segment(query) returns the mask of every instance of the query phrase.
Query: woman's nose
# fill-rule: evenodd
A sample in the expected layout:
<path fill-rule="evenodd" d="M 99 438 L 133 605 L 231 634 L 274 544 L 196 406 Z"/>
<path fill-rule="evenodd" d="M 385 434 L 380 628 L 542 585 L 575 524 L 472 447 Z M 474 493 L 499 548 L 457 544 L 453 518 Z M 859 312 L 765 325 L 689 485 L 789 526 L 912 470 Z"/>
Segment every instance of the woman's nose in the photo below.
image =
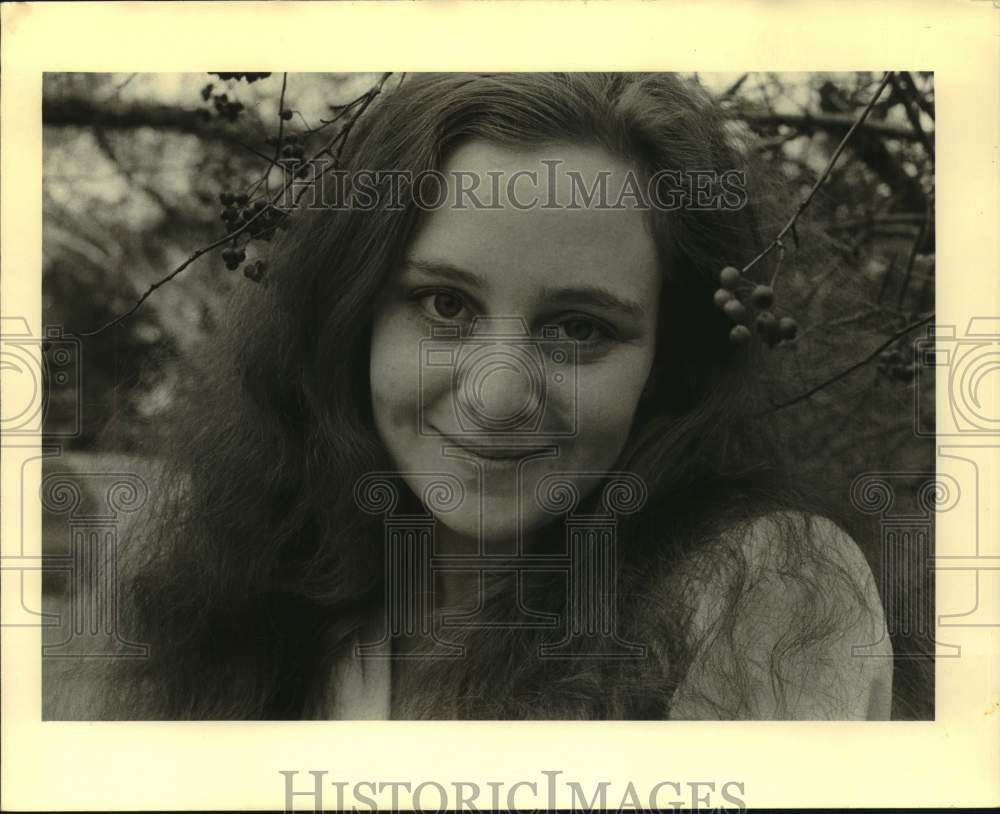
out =
<path fill-rule="evenodd" d="M 456 398 L 460 412 L 479 429 L 498 432 L 511 432 L 534 428 L 543 405 L 543 392 L 544 380 L 530 358 L 512 348 L 502 350 L 498 348 L 474 364 L 468 366 L 459 378 Z"/>

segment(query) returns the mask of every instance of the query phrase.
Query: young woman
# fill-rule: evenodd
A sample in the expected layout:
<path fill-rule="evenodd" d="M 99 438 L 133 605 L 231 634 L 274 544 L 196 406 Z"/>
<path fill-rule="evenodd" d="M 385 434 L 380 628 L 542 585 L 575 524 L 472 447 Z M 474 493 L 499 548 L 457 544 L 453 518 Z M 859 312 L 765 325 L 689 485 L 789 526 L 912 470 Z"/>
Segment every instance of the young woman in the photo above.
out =
<path fill-rule="evenodd" d="M 871 574 L 859 549 L 812 496 L 782 475 L 761 411 L 758 376 L 761 341 L 732 342 L 732 321 L 712 300 L 723 268 L 744 266 L 764 245 L 758 194 L 742 150 L 717 109 L 691 83 L 664 74 L 417 74 L 387 92 L 358 120 L 342 155 L 348 194 L 330 205 L 302 208 L 274 255 L 268 287 L 254 287 L 235 314 L 232 345 L 215 349 L 217 378 L 190 405 L 175 468 L 158 480 L 158 524 L 133 550 L 126 633 L 151 645 L 149 660 L 123 663 L 108 688 L 109 717 L 177 719 L 418 718 L 887 718 L 891 691 L 891 652 Z M 623 479 L 635 493 L 632 504 L 613 516 L 613 546 L 575 545 L 572 536 L 595 515 L 609 528 L 609 489 Z M 374 477 L 392 493 L 380 503 L 365 492 Z M 609 623 L 579 627 L 580 613 L 596 613 Z M 391 533 L 409 521 L 431 537 Z M 393 630 L 408 600 L 410 628 Z M 765 279 L 766 261 L 749 275 Z"/>

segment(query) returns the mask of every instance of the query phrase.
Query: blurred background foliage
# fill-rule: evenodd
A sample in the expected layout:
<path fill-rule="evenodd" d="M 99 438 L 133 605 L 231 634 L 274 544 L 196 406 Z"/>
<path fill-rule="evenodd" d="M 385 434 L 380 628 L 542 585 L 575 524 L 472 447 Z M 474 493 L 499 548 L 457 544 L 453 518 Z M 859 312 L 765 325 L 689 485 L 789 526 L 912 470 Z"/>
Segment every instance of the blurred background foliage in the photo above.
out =
<path fill-rule="evenodd" d="M 770 350 L 765 369 L 774 405 L 786 403 L 872 355 L 852 373 L 776 413 L 790 466 L 819 480 L 844 505 L 847 524 L 879 574 L 880 542 L 850 502 L 850 484 L 859 475 L 872 470 L 931 474 L 934 470 L 934 441 L 914 434 L 914 407 L 933 411 L 933 382 L 924 369 L 915 375 L 912 341 L 927 332 L 914 329 L 881 354 L 872 354 L 893 335 L 934 311 L 934 75 L 897 72 L 796 227 L 797 241 L 787 240 L 776 291 L 779 310 L 793 314 L 801 328 L 797 341 Z M 44 148 L 43 322 L 73 333 L 89 332 L 128 310 L 142 293 L 198 250 L 227 233 L 220 218 L 220 192 L 247 190 L 259 181 L 276 190 L 282 171 L 268 166 L 279 125 L 312 149 L 330 134 L 309 133 L 379 80 L 379 74 L 289 74 L 282 121 L 279 115 L 282 74 L 247 81 L 206 74 L 46 74 L 43 100 Z M 135 314 L 109 330 L 83 340 L 80 396 L 52 391 L 46 429 L 52 433 L 71 420 L 77 397 L 83 423 L 60 467 L 106 469 L 109 460 L 124 461 L 162 434 L 173 405 L 196 390 L 215 364 L 203 351 L 222 324 L 234 286 L 255 285 L 238 270 L 229 270 L 216 249 L 156 291 Z M 766 234 L 776 235 L 818 178 L 846 131 L 870 99 L 882 75 L 880 73 L 692 74 L 732 115 L 733 136 L 751 150 L 775 190 Z M 898 663 L 896 717 L 932 718 L 933 674 L 913 660 Z M 913 490 L 896 495 L 897 510 L 919 512 L 915 493 L 923 479 L 914 477 Z M 905 642 L 894 636 L 897 651 L 930 644 L 915 633 Z M 248 260 L 266 255 L 266 243 L 253 242 Z"/>

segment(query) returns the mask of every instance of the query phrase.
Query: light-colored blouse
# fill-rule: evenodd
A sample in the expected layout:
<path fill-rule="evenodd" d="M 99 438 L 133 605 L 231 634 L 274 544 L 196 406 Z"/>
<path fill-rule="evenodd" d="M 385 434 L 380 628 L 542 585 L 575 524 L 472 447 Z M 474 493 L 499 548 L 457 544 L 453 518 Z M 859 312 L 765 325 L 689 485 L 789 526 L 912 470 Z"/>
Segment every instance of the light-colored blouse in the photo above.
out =
<path fill-rule="evenodd" d="M 889 720 L 892 696 L 892 650 L 881 604 L 870 568 L 856 542 L 830 521 L 815 517 L 816 533 L 830 563 L 851 581 L 791 578 L 782 570 L 781 555 L 771 543 L 778 537 L 766 518 L 754 524 L 744 542 L 748 579 L 736 622 L 722 635 L 712 635 L 728 596 L 722 585 L 708 581 L 699 587 L 699 600 L 691 627 L 701 645 L 671 702 L 671 720 Z M 381 658 L 345 658 L 336 673 L 316 717 L 339 720 L 387 720 L 391 718 L 391 662 L 388 642 Z M 817 605 L 826 606 L 841 623 L 835 632 L 818 637 L 805 646 L 783 649 L 783 638 L 805 612 L 815 612 Z M 739 704 L 734 701 L 730 672 L 735 660 L 743 667 Z M 780 682 L 773 679 L 772 656 L 781 651 Z"/>

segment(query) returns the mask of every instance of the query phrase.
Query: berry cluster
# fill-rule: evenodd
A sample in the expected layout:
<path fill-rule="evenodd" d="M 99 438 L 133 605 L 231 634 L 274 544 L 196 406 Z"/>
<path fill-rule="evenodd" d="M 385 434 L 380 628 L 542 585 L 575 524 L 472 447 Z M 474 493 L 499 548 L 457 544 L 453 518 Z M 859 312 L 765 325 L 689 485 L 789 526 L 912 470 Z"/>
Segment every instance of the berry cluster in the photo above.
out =
<path fill-rule="evenodd" d="M 305 151 L 305 147 L 298 135 L 291 133 L 283 136 L 282 140 L 279 142 L 278 137 L 269 137 L 266 141 L 267 146 L 276 147 L 280 142 L 279 158 L 279 162 L 293 168 L 304 160 Z"/>
<path fill-rule="evenodd" d="M 287 213 L 271 205 L 268 201 L 261 199 L 251 201 L 246 193 L 227 192 L 220 193 L 219 200 L 223 206 L 221 217 L 228 232 L 232 232 L 246 226 L 246 233 L 250 239 L 272 240 L 278 228 L 285 229 L 289 226 Z M 246 248 L 237 246 L 236 237 L 231 245 L 222 251 L 222 258 L 228 270 L 235 270 L 246 261 Z M 244 265 L 244 275 L 253 282 L 267 285 L 266 266 L 264 260 L 256 260 Z"/>
<path fill-rule="evenodd" d="M 234 245 L 222 251 L 222 257 L 228 270 L 236 270 L 245 259 L 246 255 L 245 249 L 239 248 Z"/>
<path fill-rule="evenodd" d="M 784 341 L 792 341 L 798 334 L 798 325 L 793 318 L 786 316 L 779 319 L 770 309 L 774 302 L 774 293 L 771 287 L 764 285 L 755 285 L 744 279 L 739 270 L 728 265 L 721 271 L 719 280 L 720 288 L 715 291 L 713 299 L 716 306 L 735 324 L 729 333 L 730 340 L 738 344 L 747 344 L 753 336 L 749 326 L 752 311 L 756 312 L 752 324 L 770 348 Z"/>
<path fill-rule="evenodd" d="M 212 97 L 212 103 L 218 115 L 230 122 L 234 122 L 244 109 L 244 105 L 240 102 L 235 100 L 229 100 L 227 94 L 223 93 Z"/>
<path fill-rule="evenodd" d="M 892 380 L 902 382 L 913 381 L 915 368 L 913 362 L 913 350 L 912 345 L 906 348 L 902 347 L 904 343 L 897 344 L 887 349 L 880 354 L 877 366 L 878 372 Z"/>
<path fill-rule="evenodd" d="M 271 205 L 267 201 L 259 199 L 250 203 L 248 196 L 244 193 L 222 192 L 219 197 L 223 207 L 221 217 L 227 230 L 234 231 L 247 224 L 249 237 L 268 241 L 272 240 L 277 228 L 288 229 L 287 213 Z"/>
<path fill-rule="evenodd" d="M 267 72 L 263 73 L 234 73 L 208 72 L 212 75 L 218 76 L 220 80 L 244 80 L 250 84 L 258 80 L 270 77 L 271 73 Z"/>
<path fill-rule="evenodd" d="M 236 100 L 230 100 L 225 93 L 217 94 L 213 96 L 212 92 L 214 88 L 214 84 L 210 83 L 202 88 L 200 94 L 206 103 L 211 99 L 217 115 L 233 123 L 245 108 L 243 104 Z M 201 113 L 206 119 L 210 119 L 210 112 L 202 110 Z"/>
<path fill-rule="evenodd" d="M 244 276 L 253 282 L 261 284 L 266 288 L 268 284 L 268 279 L 266 275 L 267 266 L 265 260 L 257 260 L 247 264 L 244 268 L 243 272 Z"/>

